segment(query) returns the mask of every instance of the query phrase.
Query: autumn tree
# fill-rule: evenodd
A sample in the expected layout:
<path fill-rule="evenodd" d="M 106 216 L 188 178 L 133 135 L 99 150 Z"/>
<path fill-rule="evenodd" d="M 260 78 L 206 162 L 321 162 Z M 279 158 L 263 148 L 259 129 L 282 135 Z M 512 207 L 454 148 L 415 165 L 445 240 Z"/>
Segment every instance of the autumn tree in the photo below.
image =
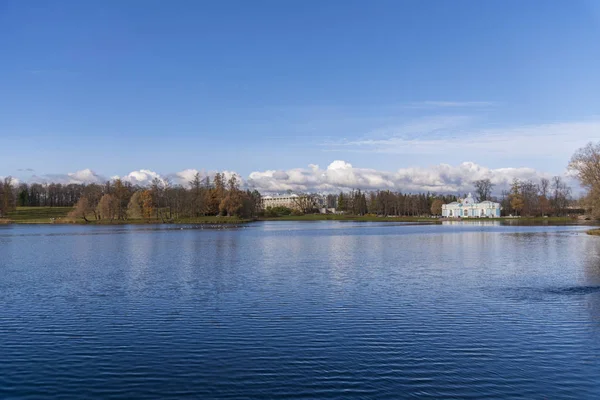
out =
<path fill-rule="evenodd" d="M 239 189 L 237 179 L 235 175 L 232 175 L 228 182 L 228 189 L 226 193 L 221 201 L 219 206 L 219 210 L 222 215 L 233 216 L 241 216 L 243 207 L 244 206 L 242 197 L 242 193 Z"/>
<path fill-rule="evenodd" d="M 103 194 L 103 190 L 101 186 L 97 184 L 88 184 L 83 189 L 82 195 L 88 199 L 88 205 L 95 219 L 98 220 L 100 217 L 97 211 L 97 207 Z"/>
<path fill-rule="evenodd" d="M 157 218 L 159 218 L 164 222 L 172 219 L 172 215 L 174 199 L 174 194 L 173 189 L 174 189 L 170 180 L 166 178 L 161 179 L 159 178 L 153 178 L 150 188 L 150 192 L 152 196 L 152 204 Z"/>
<path fill-rule="evenodd" d="M 442 200 L 440 199 L 434 199 L 431 206 L 431 214 L 434 215 L 441 215 L 442 213 L 442 205 L 444 204 Z"/>
<path fill-rule="evenodd" d="M 154 214 L 154 207 L 152 193 L 150 190 L 144 190 L 140 196 L 140 202 L 142 210 L 142 217 L 145 219 L 151 219 Z"/>
<path fill-rule="evenodd" d="M 76 202 L 74 209 L 68 214 L 69 217 L 74 218 L 82 218 L 85 222 L 89 222 L 87 216 L 94 213 L 93 207 L 87 197 L 83 196 Z"/>
<path fill-rule="evenodd" d="M 205 198 L 204 194 L 204 190 L 200 173 L 197 172 L 189 183 L 191 195 L 191 211 L 194 217 L 198 217 L 204 213 L 204 202 Z"/>
<path fill-rule="evenodd" d="M 112 195 L 107 193 L 103 195 L 97 207 L 97 211 L 101 219 L 114 220 L 117 215 L 118 208 L 118 204 L 116 198 Z"/>
<path fill-rule="evenodd" d="M 128 204 L 127 209 L 127 217 L 130 219 L 141 219 L 143 214 L 142 213 L 142 191 L 136 191 L 131 197 Z"/>
<path fill-rule="evenodd" d="M 212 184 L 206 194 L 205 201 L 207 214 L 211 215 L 215 215 L 219 214 L 220 210 L 220 205 L 225 196 L 225 189 L 224 178 L 221 173 L 216 173 L 213 180 Z"/>
<path fill-rule="evenodd" d="M 131 195 L 130 184 L 124 183 L 121 179 L 117 179 L 113 182 L 112 189 L 112 193 L 116 207 L 116 218 L 120 220 L 125 220 L 127 217 L 128 207 Z"/>
<path fill-rule="evenodd" d="M 512 183 L 510 195 L 509 194 L 510 204 L 511 208 L 515 211 L 518 216 L 523 208 L 524 204 L 522 196 L 520 192 L 521 188 L 521 184 L 519 180 L 515 178 Z"/>

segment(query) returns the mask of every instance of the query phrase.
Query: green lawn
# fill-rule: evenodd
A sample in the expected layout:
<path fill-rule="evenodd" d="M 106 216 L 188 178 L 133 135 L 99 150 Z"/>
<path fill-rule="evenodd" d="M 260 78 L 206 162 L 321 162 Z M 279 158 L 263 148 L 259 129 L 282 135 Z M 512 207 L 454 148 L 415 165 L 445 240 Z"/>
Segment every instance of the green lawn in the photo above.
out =
<path fill-rule="evenodd" d="M 52 223 L 52 218 L 56 219 L 65 218 L 72 209 L 71 207 L 18 207 L 15 211 L 8 213 L 8 219 L 9 219 L 16 223 Z"/>

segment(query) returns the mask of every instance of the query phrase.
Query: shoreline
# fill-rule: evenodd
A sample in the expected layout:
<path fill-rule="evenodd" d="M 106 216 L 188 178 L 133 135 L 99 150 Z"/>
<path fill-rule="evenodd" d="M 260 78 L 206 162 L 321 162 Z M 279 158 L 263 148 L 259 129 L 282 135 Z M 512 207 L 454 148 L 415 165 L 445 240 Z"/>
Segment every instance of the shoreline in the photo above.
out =
<path fill-rule="evenodd" d="M 440 225 L 444 222 L 452 222 L 468 224 L 476 224 L 484 222 L 500 222 L 504 225 L 536 225 L 540 226 L 549 225 L 559 225 L 600 226 L 600 221 L 583 220 L 566 217 L 558 217 L 542 218 L 538 217 L 508 218 L 474 218 L 450 219 L 419 217 L 388 217 L 368 216 L 317 214 L 307 214 L 309 215 L 270 217 L 262 217 L 247 219 L 235 217 L 213 216 L 194 218 L 185 218 L 168 221 L 154 219 L 146 220 L 133 219 L 127 220 L 114 220 L 110 221 L 102 220 L 67 220 L 63 218 L 33 218 L 11 219 L 0 218 L 0 225 L 81 225 L 96 226 L 119 225 L 229 225 L 242 225 L 263 221 L 284 222 L 316 222 L 323 221 L 356 222 L 405 223 L 415 223 L 435 225 Z M 588 231 L 590 235 L 600 235 L 600 228 Z"/>
<path fill-rule="evenodd" d="M 479 224 L 490 222 L 499 222 L 503 225 L 577 225 L 595 227 L 600 227 L 600 221 L 586 220 L 575 217 L 511 217 L 489 218 L 448 218 L 421 216 L 384 216 L 372 215 L 328 214 L 289 215 L 274 217 L 261 217 L 247 218 L 220 216 L 206 216 L 175 218 L 168 220 L 157 218 L 146 219 L 102 220 L 76 218 L 67 216 L 74 209 L 71 207 L 19 207 L 0 220 L 0 225 L 14 224 L 19 225 L 41 224 L 48 225 L 88 225 L 92 226 L 121 225 L 190 225 L 242 225 L 260 221 L 293 222 L 309 222 L 328 221 L 353 222 L 404 223 L 417 223 L 437 225 L 444 223 Z"/>

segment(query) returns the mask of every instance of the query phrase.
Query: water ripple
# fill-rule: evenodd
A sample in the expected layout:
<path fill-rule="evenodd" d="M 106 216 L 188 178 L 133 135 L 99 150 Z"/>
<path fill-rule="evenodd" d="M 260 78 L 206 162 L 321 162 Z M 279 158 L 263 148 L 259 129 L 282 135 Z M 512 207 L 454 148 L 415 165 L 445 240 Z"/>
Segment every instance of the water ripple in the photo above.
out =
<path fill-rule="evenodd" d="M 600 389 L 597 377 L 600 370 L 600 242 L 582 236 L 562 234 L 579 228 L 562 227 L 549 233 L 536 227 L 385 226 L 369 224 L 346 229 L 335 223 L 274 225 L 266 222 L 247 229 L 207 230 L 150 230 L 158 235 L 129 234 L 127 229 L 96 231 L 94 227 L 65 227 L 56 234 L 46 228 L 26 227 L 5 235 L 0 247 L 0 398 L 30 399 L 49 398 L 147 399 L 216 398 L 224 399 L 473 398 L 598 398 Z"/>

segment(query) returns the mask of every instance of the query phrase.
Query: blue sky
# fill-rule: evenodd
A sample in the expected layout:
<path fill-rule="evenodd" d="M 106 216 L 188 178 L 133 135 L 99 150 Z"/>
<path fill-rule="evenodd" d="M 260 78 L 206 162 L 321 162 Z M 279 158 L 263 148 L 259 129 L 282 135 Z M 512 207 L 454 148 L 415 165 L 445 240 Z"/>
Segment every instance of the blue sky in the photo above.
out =
<path fill-rule="evenodd" d="M 343 160 L 354 167 L 392 172 L 409 168 L 434 169 L 441 164 L 459 165 L 467 161 L 489 169 L 528 168 L 551 174 L 563 173 L 571 153 L 589 140 L 600 140 L 600 2 L 591 1 L 382 1 L 114 1 L 36 1 L 0 0 L 0 175 L 12 175 L 24 180 L 51 174 L 64 174 L 89 169 L 107 178 L 146 168 L 164 175 L 188 169 L 235 171 L 245 177 L 254 172 L 273 170 L 289 171 L 316 163 L 323 170 L 335 160 Z"/>

